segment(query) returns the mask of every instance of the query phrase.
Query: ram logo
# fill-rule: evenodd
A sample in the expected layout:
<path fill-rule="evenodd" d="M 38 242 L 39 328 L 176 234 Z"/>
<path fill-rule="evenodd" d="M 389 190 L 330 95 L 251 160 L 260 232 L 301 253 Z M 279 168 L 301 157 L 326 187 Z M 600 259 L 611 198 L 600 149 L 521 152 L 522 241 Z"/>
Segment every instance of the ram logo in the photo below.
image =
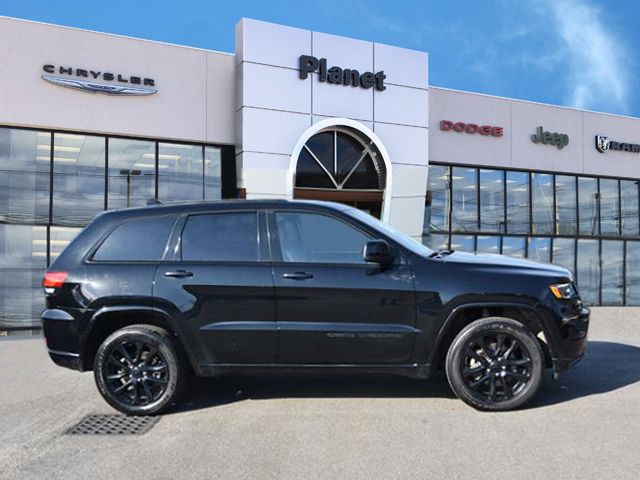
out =
<path fill-rule="evenodd" d="M 608 136 L 600 135 L 596 135 L 595 140 L 595 144 L 596 148 L 599 152 L 603 153 L 608 150 L 609 150 L 611 142 L 609 137 Z"/>

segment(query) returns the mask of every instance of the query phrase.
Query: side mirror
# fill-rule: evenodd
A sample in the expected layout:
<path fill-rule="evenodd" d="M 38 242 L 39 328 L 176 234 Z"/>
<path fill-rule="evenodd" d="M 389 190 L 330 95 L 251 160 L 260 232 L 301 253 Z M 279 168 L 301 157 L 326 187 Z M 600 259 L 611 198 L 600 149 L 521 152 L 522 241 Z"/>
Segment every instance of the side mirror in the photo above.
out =
<path fill-rule="evenodd" d="M 385 265 L 392 263 L 394 259 L 389 244 L 384 240 L 371 240 L 365 244 L 363 251 L 363 259 L 367 262 Z"/>

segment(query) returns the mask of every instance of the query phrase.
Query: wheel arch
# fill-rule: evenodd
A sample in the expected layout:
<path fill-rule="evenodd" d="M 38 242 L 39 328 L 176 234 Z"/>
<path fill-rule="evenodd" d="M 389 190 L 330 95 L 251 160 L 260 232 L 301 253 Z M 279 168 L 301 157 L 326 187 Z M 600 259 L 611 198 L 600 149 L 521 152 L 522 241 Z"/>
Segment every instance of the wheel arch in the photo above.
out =
<path fill-rule="evenodd" d="M 552 353 L 554 349 L 551 344 L 552 338 L 549 333 L 542 313 L 532 305 L 522 302 L 487 301 L 489 302 L 471 302 L 458 305 L 450 310 L 438 333 L 436 340 L 427 360 L 428 364 L 432 366 L 432 370 L 442 369 L 444 365 L 444 360 L 449 347 L 458 333 L 473 321 L 488 317 L 501 317 L 513 319 L 521 323 L 530 330 L 539 341 L 544 353 L 546 366 L 551 366 Z M 543 335 L 544 341 L 540 336 L 540 331 Z"/>

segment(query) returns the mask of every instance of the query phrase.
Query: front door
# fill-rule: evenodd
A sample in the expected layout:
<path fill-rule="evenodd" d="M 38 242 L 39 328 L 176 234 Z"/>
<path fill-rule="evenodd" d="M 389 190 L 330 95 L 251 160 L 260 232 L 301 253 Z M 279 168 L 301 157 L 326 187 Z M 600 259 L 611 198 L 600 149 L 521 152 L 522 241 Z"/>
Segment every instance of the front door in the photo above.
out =
<path fill-rule="evenodd" d="M 266 222 L 263 214 L 252 211 L 230 211 L 188 215 L 184 220 L 174 260 L 160 264 L 155 275 L 154 296 L 158 306 L 171 311 L 190 345 L 197 346 L 197 360 L 201 365 L 224 364 L 273 364 L 276 359 L 276 333 L 274 288 L 266 243 Z"/>
<path fill-rule="evenodd" d="M 363 247 L 373 236 L 357 226 L 330 214 L 305 211 L 276 211 L 271 214 L 269 225 L 272 236 L 273 270 L 276 289 L 276 306 L 279 340 L 278 363 L 285 364 L 401 364 L 409 362 L 416 331 L 415 327 L 416 315 L 413 276 L 410 266 L 400 257 L 389 267 L 365 263 L 362 258 Z"/>

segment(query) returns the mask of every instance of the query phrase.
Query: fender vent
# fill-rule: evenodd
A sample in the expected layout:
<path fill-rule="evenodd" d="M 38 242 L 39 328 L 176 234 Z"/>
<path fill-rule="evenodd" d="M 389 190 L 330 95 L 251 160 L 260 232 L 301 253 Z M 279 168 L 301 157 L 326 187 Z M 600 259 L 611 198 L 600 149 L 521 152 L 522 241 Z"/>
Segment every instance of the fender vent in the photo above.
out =
<path fill-rule="evenodd" d="M 159 421 L 160 417 L 138 416 L 128 416 L 120 414 L 91 414 L 86 416 L 79 422 L 75 425 L 67 430 L 64 434 L 75 435 L 140 435 L 147 432 Z"/>

